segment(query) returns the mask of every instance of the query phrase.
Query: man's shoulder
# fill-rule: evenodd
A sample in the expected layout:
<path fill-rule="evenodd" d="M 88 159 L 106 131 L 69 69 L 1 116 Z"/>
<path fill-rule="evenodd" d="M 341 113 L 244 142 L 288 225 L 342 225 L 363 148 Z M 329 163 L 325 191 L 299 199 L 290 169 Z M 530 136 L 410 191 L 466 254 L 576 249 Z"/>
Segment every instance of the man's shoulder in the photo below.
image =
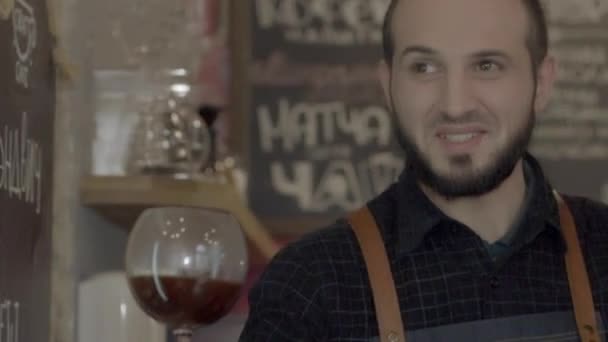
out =
<path fill-rule="evenodd" d="M 564 195 L 564 198 L 573 215 L 578 226 L 588 231 L 599 233 L 608 233 L 608 205 L 602 202 L 587 197 L 572 195 Z"/>
<path fill-rule="evenodd" d="M 289 243 L 279 251 L 265 268 L 256 287 L 280 291 L 285 288 L 292 289 L 310 299 L 319 293 L 312 293 L 319 289 L 325 288 L 330 284 L 334 284 L 340 276 L 339 272 L 353 272 L 359 269 L 358 263 L 361 257 L 356 240 L 346 220 L 341 219 L 324 228 L 307 234 Z"/>
<path fill-rule="evenodd" d="M 271 268 L 277 268 L 276 264 L 285 264 L 319 273 L 326 274 L 328 269 L 337 264 L 341 267 L 359 267 L 362 263 L 362 254 L 356 237 L 345 215 L 327 226 L 306 234 L 287 244 L 273 259 L 271 263 Z M 383 236 L 392 219 L 395 197 L 395 186 L 393 185 L 367 203 L 374 216 L 378 222 Z"/>
<path fill-rule="evenodd" d="M 356 251 L 357 241 L 346 219 L 341 218 L 329 225 L 315 231 L 306 234 L 287 244 L 277 255 L 275 259 L 296 261 L 310 265 L 321 262 L 327 262 L 343 256 L 349 257 Z"/>

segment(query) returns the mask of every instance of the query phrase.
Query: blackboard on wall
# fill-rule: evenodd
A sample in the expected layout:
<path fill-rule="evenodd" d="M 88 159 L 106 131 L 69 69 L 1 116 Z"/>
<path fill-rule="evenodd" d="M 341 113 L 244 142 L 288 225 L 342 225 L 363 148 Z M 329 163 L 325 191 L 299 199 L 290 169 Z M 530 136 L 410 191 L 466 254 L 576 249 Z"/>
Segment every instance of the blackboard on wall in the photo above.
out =
<path fill-rule="evenodd" d="M 388 0 L 306 1 L 292 1 L 254 0 L 249 2 L 251 45 L 250 57 L 248 63 L 250 100 L 248 105 L 249 121 L 249 200 L 254 212 L 263 218 L 284 218 L 293 222 L 301 218 L 324 219 L 329 220 L 344 212 L 359 207 L 394 181 L 402 169 L 403 161 L 393 142 L 391 118 L 384 105 L 384 99 L 377 75 L 377 69 L 380 58 L 381 27 Z"/>
<path fill-rule="evenodd" d="M 0 19 L 0 127 L 0 341 L 46 341 L 49 337 L 50 288 L 51 208 L 52 160 L 55 100 L 55 80 L 53 64 L 51 58 L 51 45 L 46 4 L 45 0 L 15 0 L 12 8 L 3 7 Z"/>

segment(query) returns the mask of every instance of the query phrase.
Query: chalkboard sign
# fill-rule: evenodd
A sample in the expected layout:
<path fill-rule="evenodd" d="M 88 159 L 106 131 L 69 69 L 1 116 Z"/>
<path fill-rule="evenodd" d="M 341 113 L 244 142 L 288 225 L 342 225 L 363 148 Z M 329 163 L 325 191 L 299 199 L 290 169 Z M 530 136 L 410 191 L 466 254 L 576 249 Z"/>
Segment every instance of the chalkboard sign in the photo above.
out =
<path fill-rule="evenodd" d="M 254 0 L 250 2 L 251 24 L 251 57 L 249 61 L 250 87 L 250 160 L 249 195 L 251 208 L 262 218 L 334 217 L 345 211 L 354 209 L 383 190 L 396 179 L 403 166 L 403 160 L 393 142 L 391 118 L 384 105 L 384 99 L 377 75 L 377 67 L 380 60 L 381 26 L 389 0 L 284 0 Z"/>
<path fill-rule="evenodd" d="M 539 113 L 531 152 L 542 160 L 541 161 L 554 184 L 560 190 L 601 200 L 608 201 L 608 1 L 584 0 L 547 0 L 545 4 L 550 25 L 551 53 L 557 58 L 559 65 L 557 86 L 553 95 L 553 102 L 545 113 Z"/>
<path fill-rule="evenodd" d="M 0 127 L 0 341 L 45 341 L 49 339 L 50 257 L 52 158 L 54 98 L 54 70 L 51 58 L 51 38 L 49 34 L 46 2 L 42 0 L 16 0 L 3 3 L 0 19 Z"/>

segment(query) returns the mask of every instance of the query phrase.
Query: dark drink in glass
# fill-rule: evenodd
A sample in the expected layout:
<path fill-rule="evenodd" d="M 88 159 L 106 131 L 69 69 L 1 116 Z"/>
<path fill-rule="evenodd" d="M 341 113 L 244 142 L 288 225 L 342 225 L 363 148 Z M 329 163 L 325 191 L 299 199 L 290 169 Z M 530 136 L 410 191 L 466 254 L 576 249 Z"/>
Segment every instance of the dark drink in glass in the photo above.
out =
<path fill-rule="evenodd" d="M 129 284 L 136 300 L 142 309 L 152 317 L 159 321 L 173 325 L 202 326 L 214 323 L 228 313 L 234 305 L 239 297 L 242 285 L 234 282 L 208 279 L 171 276 L 161 276 L 157 277 L 150 276 L 138 276 L 129 278 Z"/>

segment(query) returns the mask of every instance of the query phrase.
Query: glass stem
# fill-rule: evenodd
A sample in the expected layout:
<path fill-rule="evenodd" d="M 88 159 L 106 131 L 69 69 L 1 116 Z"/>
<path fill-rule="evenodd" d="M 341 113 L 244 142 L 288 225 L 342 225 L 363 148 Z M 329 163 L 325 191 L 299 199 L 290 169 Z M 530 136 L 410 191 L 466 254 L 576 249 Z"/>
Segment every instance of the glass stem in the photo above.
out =
<path fill-rule="evenodd" d="M 191 329 L 185 328 L 178 328 L 173 330 L 173 333 L 175 337 L 176 342 L 191 342 L 193 333 Z"/>

